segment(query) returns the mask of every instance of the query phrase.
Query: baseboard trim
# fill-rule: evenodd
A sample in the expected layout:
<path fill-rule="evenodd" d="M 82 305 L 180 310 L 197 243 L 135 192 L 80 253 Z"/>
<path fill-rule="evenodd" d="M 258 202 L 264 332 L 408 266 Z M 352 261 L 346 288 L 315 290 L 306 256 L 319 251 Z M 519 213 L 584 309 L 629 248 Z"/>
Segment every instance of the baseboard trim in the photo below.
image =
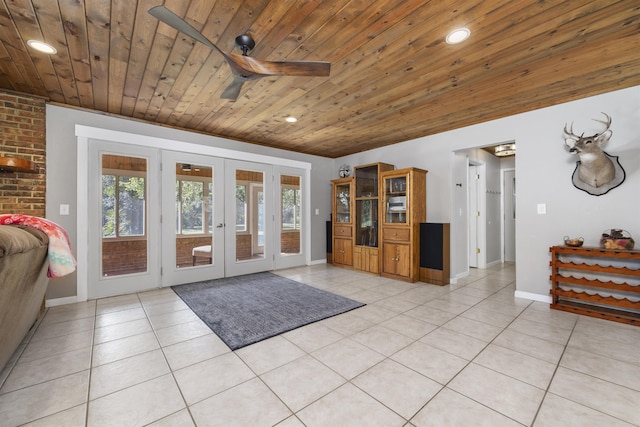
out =
<path fill-rule="evenodd" d="M 492 261 L 486 264 L 486 268 L 488 268 L 492 267 L 496 265 L 502 264 L 502 260 L 494 260 L 496 261 Z"/>
<path fill-rule="evenodd" d="M 551 304 L 552 300 L 551 296 L 549 295 L 544 295 L 527 292 L 515 290 L 515 297 L 541 302 Z"/>
<path fill-rule="evenodd" d="M 466 272 L 458 273 L 455 277 L 456 283 L 458 279 L 461 279 L 465 277 L 469 276 L 469 271 L 464 271 Z"/>
<path fill-rule="evenodd" d="M 77 296 L 70 296 L 72 297 L 68 297 L 53 299 L 47 299 L 45 303 L 45 304 L 47 308 L 52 307 L 63 305 L 72 304 L 78 302 L 78 300 Z"/>
<path fill-rule="evenodd" d="M 325 264 L 327 263 L 326 259 L 321 259 L 319 260 L 312 260 L 309 265 L 316 265 Z"/>

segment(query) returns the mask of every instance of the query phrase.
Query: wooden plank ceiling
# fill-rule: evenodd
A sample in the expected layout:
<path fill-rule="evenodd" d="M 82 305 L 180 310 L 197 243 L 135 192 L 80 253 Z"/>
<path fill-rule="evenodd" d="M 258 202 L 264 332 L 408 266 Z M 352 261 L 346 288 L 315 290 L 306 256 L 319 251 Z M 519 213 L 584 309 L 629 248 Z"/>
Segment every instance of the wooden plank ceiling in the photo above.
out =
<path fill-rule="evenodd" d="M 501 1 L 457 0 L 165 0 L 16 0 L 0 0 L 0 88 L 43 96 L 54 103 L 90 109 L 247 142 L 333 158 L 518 113 L 640 84 L 640 4 L 637 0 Z M 240 53 L 234 42 L 236 36 L 248 32 L 257 42 L 250 56 L 266 60 L 311 60 L 332 62 L 331 77 L 269 77 L 245 83 L 237 102 L 220 99 L 221 92 L 233 80 L 229 68 L 220 54 L 158 22 L 147 10 L 161 3 L 179 15 L 225 52 Z M 460 45 L 446 45 L 443 38 L 451 29 L 464 25 L 472 31 L 470 40 Z M 45 40 L 59 51 L 51 57 L 35 51 L 26 45 L 27 39 Z M 299 118 L 295 125 L 283 121 L 289 114 Z"/>

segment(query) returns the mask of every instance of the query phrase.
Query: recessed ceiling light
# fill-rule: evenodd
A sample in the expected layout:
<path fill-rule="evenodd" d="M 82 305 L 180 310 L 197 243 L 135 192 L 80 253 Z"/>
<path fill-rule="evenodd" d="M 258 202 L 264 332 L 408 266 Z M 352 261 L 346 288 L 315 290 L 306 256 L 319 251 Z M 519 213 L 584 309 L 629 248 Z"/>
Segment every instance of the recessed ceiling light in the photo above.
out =
<path fill-rule="evenodd" d="M 446 43 L 451 44 L 457 44 L 462 42 L 468 39 L 470 35 L 470 29 L 464 28 L 459 28 L 452 31 L 446 36 Z"/>
<path fill-rule="evenodd" d="M 34 49 L 44 53 L 50 54 L 54 54 L 58 51 L 52 46 L 48 44 L 41 41 L 33 40 L 29 40 L 28 39 L 27 44 Z"/>
<path fill-rule="evenodd" d="M 290 116 L 285 119 L 285 120 L 290 123 L 294 123 L 297 122 L 297 118 L 292 116 Z"/>

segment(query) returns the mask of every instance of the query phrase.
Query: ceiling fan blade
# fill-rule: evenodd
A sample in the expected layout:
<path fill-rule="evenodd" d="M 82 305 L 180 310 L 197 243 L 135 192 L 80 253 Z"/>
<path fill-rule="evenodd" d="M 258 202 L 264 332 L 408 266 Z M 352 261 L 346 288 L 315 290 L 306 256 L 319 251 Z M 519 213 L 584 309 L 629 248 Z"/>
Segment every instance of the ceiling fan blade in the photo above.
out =
<path fill-rule="evenodd" d="M 266 76 L 329 76 L 331 64 L 327 62 L 301 61 L 263 61 L 244 55 L 227 54 L 218 47 L 180 17 L 164 6 L 156 6 L 149 9 L 148 13 L 167 25 L 220 53 L 228 63 L 234 76 L 234 80 L 224 91 L 221 97 L 225 99 L 236 100 L 245 81 L 257 79 Z"/>
<path fill-rule="evenodd" d="M 219 52 L 228 60 L 228 55 L 226 54 L 194 28 L 181 18 L 164 6 L 156 6 L 148 10 L 149 15 L 150 14 L 162 22 L 203 44 Z"/>
<path fill-rule="evenodd" d="M 237 67 L 252 74 L 257 74 L 265 76 L 270 75 L 295 76 L 330 76 L 331 63 L 327 62 L 301 61 L 265 61 L 256 59 L 252 57 L 229 54 L 227 58 L 229 62 L 234 62 Z"/>
<path fill-rule="evenodd" d="M 242 86 L 246 80 L 240 76 L 234 75 L 234 79 L 232 83 L 224 90 L 221 96 L 222 99 L 227 99 L 235 101 L 238 97 L 240 93 Z"/>

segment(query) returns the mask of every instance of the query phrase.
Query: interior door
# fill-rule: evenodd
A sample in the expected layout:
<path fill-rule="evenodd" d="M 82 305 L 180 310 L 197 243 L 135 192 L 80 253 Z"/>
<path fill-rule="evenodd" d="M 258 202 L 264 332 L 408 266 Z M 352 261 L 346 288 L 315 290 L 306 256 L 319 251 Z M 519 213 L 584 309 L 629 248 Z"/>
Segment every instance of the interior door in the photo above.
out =
<path fill-rule="evenodd" d="M 226 277 L 272 270 L 274 265 L 274 246 L 273 242 L 274 220 L 273 197 L 267 196 L 273 194 L 273 180 L 272 165 L 232 160 L 225 160 L 225 216 L 226 220 L 225 247 L 226 251 L 225 262 L 225 273 Z"/>
<path fill-rule="evenodd" d="M 162 185 L 163 189 L 162 212 L 162 286 L 169 286 L 224 277 L 225 252 L 224 247 L 225 222 L 224 217 L 224 160 L 214 157 L 169 151 L 163 151 L 162 156 Z"/>
<path fill-rule="evenodd" d="M 99 141 L 89 145 L 88 184 L 88 255 L 88 278 L 87 297 L 91 299 L 135 292 L 160 287 L 160 207 L 159 151 L 155 149 L 111 142 Z"/>
<path fill-rule="evenodd" d="M 516 258 L 515 237 L 516 211 L 516 191 L 515 170 L 506 170 L 504 173 L 504 188 L 503 192 L 504 202 L 503 204 L 504 208 L 504 261 L 509 262 L 515 262 Z"/>

